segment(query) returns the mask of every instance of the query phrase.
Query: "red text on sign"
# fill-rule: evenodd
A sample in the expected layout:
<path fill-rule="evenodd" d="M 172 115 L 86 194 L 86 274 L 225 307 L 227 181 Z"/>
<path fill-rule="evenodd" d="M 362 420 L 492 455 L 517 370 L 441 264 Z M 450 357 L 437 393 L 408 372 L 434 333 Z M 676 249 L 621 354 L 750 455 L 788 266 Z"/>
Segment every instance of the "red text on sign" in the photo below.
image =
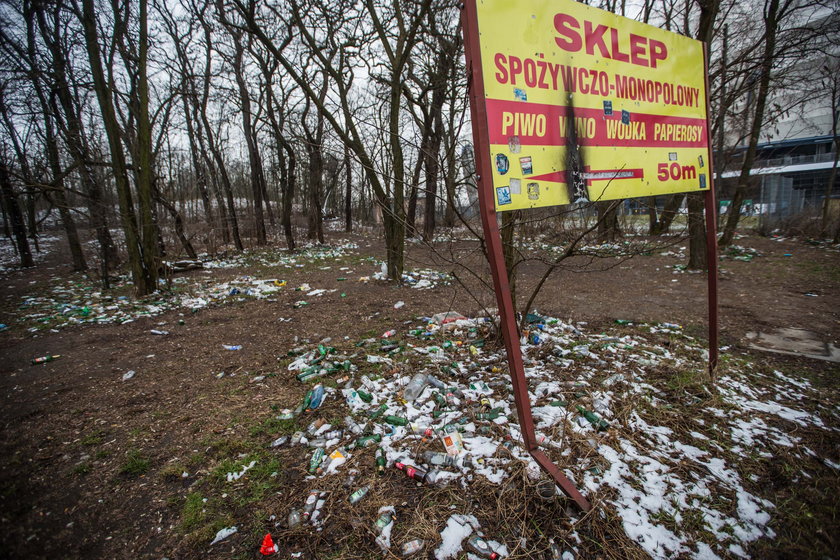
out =
<path fill-rule="evenodd" d="M 578 52 L 583 48 L 588 55 L 596 55 L 596 51 L 602 57 L 646 67 L 656 68 L 659 61 L 665 60 L 668 54 L 666 45 L 662 42 L 632 33 L 626 39 L 622 40 L 619 30 L 614 28 L 584 20 L 582 32 L 580 22 L 573 16 L 563 13 L 557 13 L 554 18 L 554 26 L 558 34 L 554 41 L 559 47 L 569 52 Z"/>

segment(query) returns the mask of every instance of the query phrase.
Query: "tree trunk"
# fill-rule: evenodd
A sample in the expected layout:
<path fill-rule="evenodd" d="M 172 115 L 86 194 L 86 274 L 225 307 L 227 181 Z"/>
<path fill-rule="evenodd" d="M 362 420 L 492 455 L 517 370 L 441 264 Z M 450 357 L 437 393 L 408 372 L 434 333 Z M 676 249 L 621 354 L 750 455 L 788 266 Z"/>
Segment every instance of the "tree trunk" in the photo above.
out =
<path fill-rule="evenodd" d="M 321 209 L 321 193 L 323 189 L 323 157 L 320 145 L 316 144 L 316 138 L 310 138 L 307 144 L 308 160 L 308 188 L 309 192 L 308 227 L 308 239 L 317 239 L 319 243 L 324 243 Z"/>
<path fill-rule="evenodd" d="M 150 293 L 157 290 L 159 271 L 159 256 L 164 252 L 158 250 L 158 240 L 160 235 L 153 206 L 154 157 L 152 150 L 151 125 L 149 113 L 149 88 L 147 72 L 148 44 L 148 27 L 147 0 L 139 0 L 138 106 L 137 125 L 137 185 L 139 208 L 139 221 L 144 274 L 147 288 Z"/>
<path fill-rule="evenodd" d="M 519 217 L 520 211 L 507 211 L 501 213 L 501 226 L 500 231 L 506 271 L 508 276 L 513 308 L 516 309 L 516 252 L 514 243 L 516 226 Z"/>
<path fill-rule="evenodd" d="M 244 48 L 242 44 L 242 32 L 227 24 L 223 14 L 223 8 L 220 1 L 218 7 L 220 17 L 227 27 L 234 44 L 234 57 L 232 64 L 239 93 L 243 128 L 248 153 L 251 176 L 251 188 L 253 197 L 256 238 L 256 245 L 265 245 L 267 241 L 265 222 L 263 213 L 264 195 L 266 191 L 264 173 L 252 117 L 250 95 L 245 81 L 244 70 Z"/>
<path fill-rule="evenodd" d="M 345 218 L 345 232 L 349 233 L 352 232 L 352 168 L 349 147 L 345 146 L 344 153 L 346 170 L 345 171 L 345 198 L 344 202 Z"/>
<path fill-rule="evenodd" d="M 652 196 L 646 198 L 648 210 L 649 224 L 648 235 L 655 235 L 658 226 L 657 211 L 657 205 L 656 196 Z"/>
<path fill-rule="evenodd" d="M 596 205 L 598 217 L 598 238 L 600 242 L 614 242 L 621 234 L 618 222 L 618 208 L 619 204 L 615 201 L 598 201 Z"/>
<path fill-rule="evenodd" d="M 123 227 L 129 261 L 136 292 L 141 296 L 155 291 L 156 286 L 148 284 L 141 252 L 139 234 L 130 189 L 125 156 L 120 135 L 120 130 L 113 103 L 113 94 L 106 81 L 102 67 L 94 0 L 82 0 L 83 11 L 79 16 L 83 25 L 85 42 L 95 91 L 102 115 L 104 127 L 110 148 L 115 183 L 117 189 L 121 220 Z"/>
<path fill-rule="evenodd" d="M 669 232 L 672 224 L 680 209 L 685 198 L 685 193 L 677 193 L 669 196 L 660 215 L 658 224 L 655 229 L 654 234 L 658 235 Z"/>
<path fill-rule="evenodd" d="M 689 257 L 688 268 L 697 270 L 706 269 L 707 265 L 707 241 L 704 214 L 704 193 L 695 192 L 687 194 L 689 245 Z M 707 44 L 711 42 L 714 23 L 718 12 L 720 0 L 700 0 L 699 3 L 701 11 L 697 34 L 697 38 Z M 709 188 L 713 188 L 714 182 L 710 177 Z M 709 145 L 710 153 L 713 147 Z M 687 13 L 690 6 L 686 6 Z M 710 175 L 714 171 L 710 170 Z"/>
<path fill-rule="evenodd" d="M 119 264 L 119 254 L 109 229 L 103 190 L 90 165 L 90 149 L 78 108 L 71 93 L 67 72 L 67 54 L 63 45 L 62 32 L 65 27 L 61 21 L 60 10 L 56 6 L 52 12 L 52 25 L 48 27 L 43 3 L 36 3 L 35 7 L 41 34 L 52 58 L 52 74 L 54 95 L 50 96 L 50 103 L 57 123 L 65 139 L 65 144 L 76 163 L 83 191 L 86 193 L 90 227 L 94 229 L 99 247 L 101 283 L 104 289 L 110 289 L 108 272 Z"/>
<path fill-rule="evenodd" d="M 755 104 L 755 111 L 749 138 L 749 143 L 732 201 L 728 209 L 728 213 L 724 229 L 719 244 L 725 246 L 731 244 L 740 218 L 742 204 L 749 184 L 750 174 L 755 158 L 764 115 L 775 52 L 778 27 L 779 0 L 769 0 L 769 5 L 764 16 L 765 24 L 765 44 L 762 57 L 759 88 Z"/>
<path fill-rule="evenodd" d="M 295 251 L 295 245 L 294 234 L 292 224 L 292 217 L 293 203 L 296 187 L 296 168 L 297 164 L 296 155 L 293 150 L 291 144 L 284 139 L 282 145 L 287 157 L 288 164 L 286 188 L 284 190 L 282 217 L 284 232 L 286 238 L 288 251 Z"/>
<path fill-rule="evenodd" d="M 5 206 L 9 214 L 12 229 L 14 236 L 16 249 L 20 259 L 21 267 L 33 267 L 34 263 L 26 235 L 26 231 L 24 223 L 24 218 L 13 187 L 11 181 L 5 162 L 0 162 L 0 192 L 2 192 Z"/>
<path fill-rule="evenodd" d="M 197 259 L 198 255 L 190 241 L 186 236 L 182 216 L 174 205 L 163 197 L 156 184 L 154 188 L 155 194 L 155 199 L 160 205 L 164 207 L 173 219 L 176 234 L 182 247 L 190 259 Z"/>
<path fill-rule="evenodd" d="M 689 246 L 689 253 L 688 268 L 694 270 L 706 270 L 708 265 L 707 256 L 707 247 L 706 232 L 704 220 L 705 199 L 705 193 L 701 192 L 695 192 L 687 194 L 688 214 Z"/>

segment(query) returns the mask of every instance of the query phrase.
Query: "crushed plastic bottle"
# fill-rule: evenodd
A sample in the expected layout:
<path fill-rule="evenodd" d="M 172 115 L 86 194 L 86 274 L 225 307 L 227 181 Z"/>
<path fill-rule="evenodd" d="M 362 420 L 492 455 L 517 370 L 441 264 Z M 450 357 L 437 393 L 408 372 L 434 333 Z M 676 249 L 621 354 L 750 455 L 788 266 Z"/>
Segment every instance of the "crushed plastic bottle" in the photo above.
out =
<path fill-rule="evenodd" d="M 292 509 L 289 513 L 287 521 L 287 525 L 290 530 L 296 527 L 301 523 L 302 519 L 301 512 L 296 509 Z"/>
<path fill-rule="evenodd" d="M 454 456 L 445 453 L 432 451 L 424 451 L 423 456 L 424 462 L 431 465 L 446 467 L 458 467 L 458 458 Z"/>
<path fill-rule="evenodd" d="M 323 401 L 325 390 L 323 385 L 319 383 L 312 389 L 312 393 L 309 404 L 307 410 L 311 411 L 319 408 Z"/>
<path fill-rule="evenodd" d="M 425 388 L 428 382 L 428 375 L 421 373 L 417 373 L 412 378 L 403 391 L 403 398 L 408 402 L 412 402 L 418 398 Z"/>
<path fill-rule="evenodd" d="M 401 548 L 401 552 L 402 556 L 409 556 L 418 552 L 423 549 L 425 545 L 425 541 L 421 539 L 414 539 L 403 544 Z"/>

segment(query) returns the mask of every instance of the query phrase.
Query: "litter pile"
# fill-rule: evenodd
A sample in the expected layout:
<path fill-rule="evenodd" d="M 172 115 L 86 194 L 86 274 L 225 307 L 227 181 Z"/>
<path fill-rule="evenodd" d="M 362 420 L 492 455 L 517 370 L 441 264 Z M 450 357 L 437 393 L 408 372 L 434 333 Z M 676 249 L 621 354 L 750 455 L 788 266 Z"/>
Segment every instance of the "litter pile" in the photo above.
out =
<path fill-rule="evenodd" d="M 102 291 L 94 281 L 87 279 L 68 280 L 60 277 L 54 277 L 47 292 L 22 298 L 16 318 L 0 328 L 0 332 L 15 324 L 26 326 L 29 332 L 34 333 L 44 329 L 59 329 L 73 325 L 90 323 L 107 324 L 123 324 L 145 317 L 153 317 L 172 310 L 196 311 L 206 307 L 220 305 L 243 298 L 272 299 L 282 290 L 293 290 L 301 292 L 301 297 L 313 298 L 336 292 L 337 289 L 311 287 L 306 283 L 289 287 L 285 278 L 275 276 L 279 270 L 295 271 L 350 255 L 358 246 L 343 240 L 334 245 L 316 245 L 305 247 L 293 254 L 277 249 L 249 250 L 228 258 L 211 259 L 206 256 L 196 261 L 180 261 L 168 264 L 170 269 L 201 270 L 190 275 L 170 277 L 166 289 L 140 300 L 128 295 L 114 295 L 121 291 L 125 293 L 131 289 L 131 281 L 126 276 L 113 283 L 113 292 Z M 403 279 L 405 284 L 418 289 L 426 289 L 450 283 L 451 277 L 447 274 L 427 269 L 404 272 Z M 266 267 L 271 272 L 264 277 L 245 274 L 225 281 L 213 276 L 213 270 L 234 268 L 246 266 Z M 375 280 L 388 278 L 381 269 L 384 265 L 373 263 L 380 269 L 371 277 Z M 352 267 L 340 267 L 337 272 L 343 276 L 350 276 Z M 294 307 L 301 307 L 308 304 L 308 300 L 300 299 Z M 370 282 L 371 276 L 361 276 L 358 281 Z M 337 277 L 336 281 L 345 281 L 351 278 Z"/>
<path fill-rule="evenodd" d="M 277 504 L 290 509 L 272 529 L 282 551 L 300 547 L 301 536 L 363 528 L 381 550 L 409 555 L 426 548 L 439 560 L 456 557 L 466 546 L 472 558 L 529 557 L 573 558 L 587 550 L 586 543 L 604 537 L 604 519 L 617 517 L 624 534 L 610 538 L 630 539 L 654 558 L 689 556 L 703 558 L 746 556 L 744 546 L 758 538 L 775 536 L 769 524 L 775 505 L 757 495 L 762 481 L 755 463 L 744 457 L 747 449 L 760 460 L 778 449 L 837 469 L 840 465 L 801 446 L 789 428 L 827 429 L 820 417 L 798 410 L 794 404 L 814 391 L 806 382 L 732 366 L 715 389 L 706 389 L 706 351 L 674 324 L 649 325 L 620 322 L 618 335 L 584 333 L 585 325 L 530 314 L 521 340 L 539 445 L 595 505 L 596 515 L 584 516 L 574 510 L 523 448 L 504 355 L 484 345 L 494 326 L 490 318 L 467 318 L 452 312 L 422 319 L 402 333 L 389 331 L 343 351 L 326 345 L 292 350 L 288 369 L 310 387 L 296 408 L 283 410 L 277 418 L 290 423 L 289 433 L 270 444 L 288 460 L 305 455 L 308 489 L 297 502 Z M 351 527 L 341 527 L 350 509 Z M 527 505 L 537 496 L 539 512 Z M 749 381 L 761 377 L 761 389 Z M 538 524 L 531 515 L 545 516 Z"/>

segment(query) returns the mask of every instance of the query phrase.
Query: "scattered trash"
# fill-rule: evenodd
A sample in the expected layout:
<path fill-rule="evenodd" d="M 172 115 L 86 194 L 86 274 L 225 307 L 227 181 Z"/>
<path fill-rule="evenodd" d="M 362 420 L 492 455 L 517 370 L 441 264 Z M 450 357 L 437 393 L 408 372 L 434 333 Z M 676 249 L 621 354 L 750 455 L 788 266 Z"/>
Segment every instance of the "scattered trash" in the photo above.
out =
<path fill-rule="evenodd" d="M 269 556 L 278 552 L 278 547 L 274 542 L 272 538 L 270 533 L 265 535 L 260 548 L 260 553 L 265 556 Z"/>
<path fill-rule="evenodd" d="M 495 560 L 502 557 L 492 550 L 487 542 L 482 538 L 478 536 L 473 536 L 469 538 L 467 545 L 470 550 L 479 556 L 484 558 L 488 558 L 491 560 Z"/>
<path fill-rule="evenodd" d="M 425 545 L 425 541 L 421 539 L 414 539 L 403 544 L 401 548 L 401 556 L 409 556 L 414 554 L 418 552 L 423 549 Z"/>
<path fill-rule="evenodd" d="M 122 378 L 123 382 L 133 378 L 136 374 L 135 370 L 130 370 L 123 374 Z"/>
<path fill-rule="evenodd" d="M 237 532 L 238 530 L 236 526 L 224 528 L 217 532 L 213 540 L 210 544 L 211 546 L 226 539 Z"/>
<path fill-rule="evenodd" d="M 433 485 L 437 482 L 438 475 L 438 471 L 434 470 L 435 469 L 427 470 L 406 464 L 400 461 L 394 462 L 394 467 L 403 472 L 407 477 L 424 484 Z"/>
<path fill-rule="evenodd" d="M 405 302 L 403 301 L 399 301 L 394 304 L 394 309 L 398 309 L 402 308 L 405 304 Z"/>
<path fill-rule="evenodd" d="M 42 364 L 53 361 L 61 357 L 61 355 L 46 355 L 46 356 L 35 358 L 31 361 L 32 365 Z"/>
<path fill-rule="evenodd" d="M 164 336 L 169 334 L 169 332 L 168 331 L 152 329 L 150 332 L 151 334 L 156 335 Z"/>
<path fill-rule="evenodd" d="M 256 465 L 256 461 L 254 460 L 247 465 L 244 465 L 241 471 L 237 472 L 227 472 L 226 477 L 227 482 L 233 482 L 240 479 L 247 471 L 251 469 Z"/>
<path fill-rule="evenodd" d="M 373 530 L 377 533 L 376 542 L 383 551 L 387 552 L 390 548 L 391 532 L 393 528 L 395 516 L 395 512 L 393 506 L 384 506 L 379 509 L 379 516 L 374 524 Z"/>
<path fill-rule="evenodd" d="M 369 491 L 369 486 L 365 486 L 352 493 L 349 497 L 349 501 L 351 504 L 355 504 L 362 500 L 366 496 Z"/>
<path fill-rule="evenodd" d="M 237 351 L 242 349 L 242 345 L 229 345 L 223 344 L 223 348 L 230 351 Z"/>

